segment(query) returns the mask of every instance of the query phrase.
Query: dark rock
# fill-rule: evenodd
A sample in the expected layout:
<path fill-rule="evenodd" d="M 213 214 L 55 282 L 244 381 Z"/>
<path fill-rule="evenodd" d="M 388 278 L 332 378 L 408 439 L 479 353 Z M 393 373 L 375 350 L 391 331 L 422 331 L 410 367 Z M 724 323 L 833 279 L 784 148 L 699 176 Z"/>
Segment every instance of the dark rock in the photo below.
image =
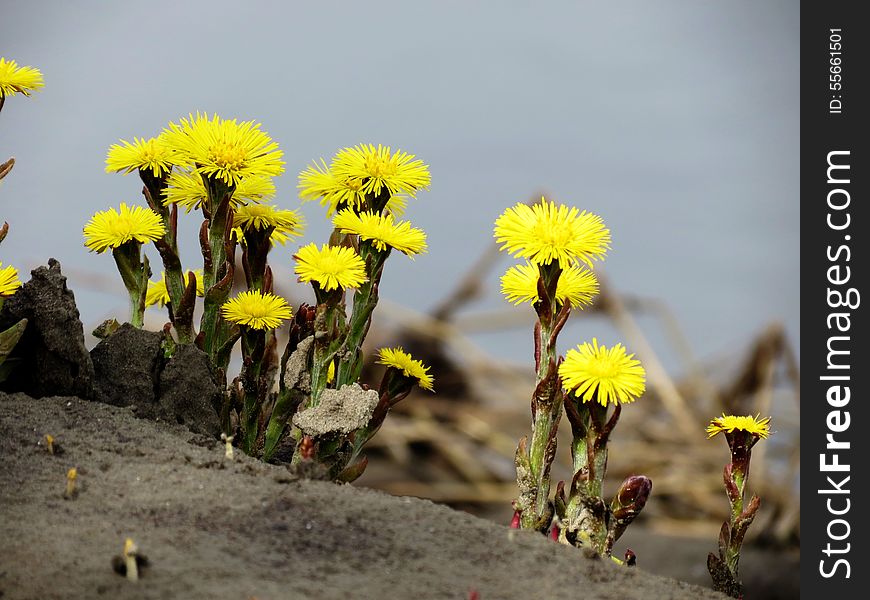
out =
<path fill-rule="evenodd" d="M 16 365 L 2 386 L 5 391 L 20 391 L 36 398 L 58 395 L 67 395 L 92 398 L 94 369 L 84 342 L 84 335 L 73 293 L 66 285 L 66 277 L 62 275 L 60 263 L 54 259 L 49 259 L 49 267 L 39 267 L 31 272 L 32 278 L 13 296 L 7 299 L 0 314 L 0 330 L 4 330 L 24 317 L 28 319 L 26 330 L 10 356 Z"/>
<path fill-rule="evenodd" d="M 174 355 L 166 365 L 160 375 L 158 396 L 161 409 L 165 417 L 187 426 L 191 431 L 216 436 L 221 432 L 218 411 L 222 401 L 221 391 L 211 370 L 207 354 L 193 345 L 178 346 Z"/>
<path fill-rule="evenodd" d="M 91 358 L 93 362 L 95 399 L 101 402 L 117 406 L 135 406 L 137 416 L 145 418 L 155 418 L 160 416 L 157 391 L 159 376 L 165 360 L 161 343 L 163 339 L 162 333 L 145 331 L 126 323 L 118 328 L 114 333 L 101 341 L 91 352 Z"/>

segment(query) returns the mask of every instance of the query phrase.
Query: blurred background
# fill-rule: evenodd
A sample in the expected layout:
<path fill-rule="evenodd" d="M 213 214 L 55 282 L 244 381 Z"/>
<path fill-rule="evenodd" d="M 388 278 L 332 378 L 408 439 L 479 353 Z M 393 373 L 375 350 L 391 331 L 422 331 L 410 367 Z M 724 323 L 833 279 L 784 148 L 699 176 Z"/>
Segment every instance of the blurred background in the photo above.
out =
<path fill-rule="evenodd" d="M 646 472 L 656 483 L 637 538 L 628 540 L 647 569 L 707 584 L 705 560 L 727 511 L 720 473 L 728 454 L 723 440 L 704 441 L 703 424 L 724 410 L 773 414 L 776 434 L 756 452 L 752 484 L 766 502 L 753 530 L 759 577 L 778 569 L 794 582 L 799 539 L 798 368 L 799 354 L 799 4 L 792 2 L 487 2 L 169 2 L 3 2 L 0 24 L 0 56 L 42 69 L 47 87 L 30 98 L 10 97 L 0 117 L 0 159 L 16 156 L 15 172 L 4 180 L 0 216 L 11 225 L 0 259 L 26 273 L 54 256 L 61 261 L 87 330 L 126 311 L 125 293 L 110 256 L 87 253 L 80 230 L 95 211 L 141 200 L 138 178 L 104 173 L 105 150 L 119 139 L 155 136 L 170 121 L 198 110 L 260 123 L 285 151 L 286 174 L 277 180 L 277 205 L 300 209 L 295 176 L 313 160 L 359 142 L 390 145 L 415 154 L 431 166 L 433 187 L 410 202 L 406 217 L 429 234 L 429 253 L 412 261 L 399 254 L 386 267 L 371 343 L 403 343 L 434 365 L 437 395 L 406 400 L 375 441 L 372 465 L 360 484 L 430 498 L 504 522 L 509 521 L 515 443 L 528 428 L 528 402 L 532 381 L 532 308 L 510 306 L 500 296 L 497 279 L 513 261 L 495 252 L 491 224 L 506 207 L 546 196 L 600 214 L 612 232 L 613 248 L 600 269 L 605 286 L 600 303 L 572 319 L 560 339 L 563 351 L 594 336 L 607 345 L 622 341 L 644 361 L 650 376 L 648 397 L 627 409 L 611 443 L 611 486 L 631 472 Z M 276 248 L 271 259 L 280 291 L 298 303 L 312 298 L 293 278 L 291 257 L 299 243 Z M 309 226 L 303 242 L 325 241 L 331 228 L 322 206 L 302 204 Z M 190 214 L 180 225 L 183 260 L 196 267 L 198 218 Z M 658 557 L 662 535 L 675 536 L 687 552 Z M 761 594 L 761 578 L 752 597 L 791 597 L 787 582 Z M 149 325 L 157 329 L 167 319 L 161 311 L 149 310 Z M 745 560 L 744 577 L 757 577 Z"/>

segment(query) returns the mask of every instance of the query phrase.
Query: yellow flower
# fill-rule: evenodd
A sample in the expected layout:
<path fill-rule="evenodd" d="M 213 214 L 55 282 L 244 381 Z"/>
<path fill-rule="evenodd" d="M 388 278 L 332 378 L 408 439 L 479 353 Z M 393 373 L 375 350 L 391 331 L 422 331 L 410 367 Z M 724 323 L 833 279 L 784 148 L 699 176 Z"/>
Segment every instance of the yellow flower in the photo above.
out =
<path fill-rule="evenodd" d="M 170 298 L 165 277 L 165 272 L 163 272 L 159 281 L 149 281 L 145 302 L 146 306 L 158 305 L 163 306 L 169 302 Z M 203 274 L 202 270 L 198 269 L 193 272 L 196 278 L 196 294 L 201 297 L 204 296 L 204 291 Z M 185 286 L 189 283 L 189 279 L 186 273 L 183 273 L 183 279 Z"/>
<path fill-rule="evenodd" d="M 434 380 L 432 375 L 427 372 L 431 369 L 423 365 L 422 361 L 413 359 L 410 354 L 406 353 L 401 346 L 394 348 L 383 348 L 379 350 L 379 358 L 378 363 L 401 370 L 405 376 L 417 379 L 419 387 L 426 390 L 433 391 L 433 386 Z"/>
<path fill-rule="evenodd" d="M 407 153 L 400 150 L 393 152 L 389 146 L 374 146 L 370 144 L 360 144 L 351 148 L 346 148 L 338 152 L 333 160 L 330 169 L 337 177 L 362 180 L 362 192 L 378 196 L 384 187 L 392 194 L 408 194 L 413 198 L 417 190 L 429 188 L 431 180 L 428 168 L 422 161 Z"/>
<path fill-rule="evenodd" d="M 371 242 L 374 247 L 381 251 L 386 250 L 388 246 L 394 248 L 410 256 L 427 250 L 425 231 L 412 227 L 406 220 L 395 224 L 392 214 L 381 215 L 370 212 L 364 212 L 358 215 L 352 209 L 345 209 L 336 214 L 333 220 L 333 225 L 343 233 L 359 235 L 361 239 Z"/>
<path fill-rule="evenodd" d="M 160 238 L 164 233 L 165 229 L 161 217 L 151 209 L 138 206 L 128 207 L 125 203 L 121 203 L 119 213 L 112 208 L 95 214 L 84 228 L 85 246 L 91 250 L 101 253 L 110 248 L 115 248 L 134 240 L 141 243 L 146 243 Z"/>
<path fill-rule="evenodd" d="M 15 267 L 8 265 L 4 268 L 0 262 L 0 298 L 13 295 L 22 285 L 18 277 L 18 273 Z"/>
<path fill-rule="evenodd" d="M 401 151 L 391 155 L 389 148 L 361 145 L 356 147 L 343 149 L 336 154 L 329 166 L 321 159 L 308 166 L 299 176 L 300 197 L 305 201 L 320 199 L 321 204 L 328 207 L 329 214 L 345 208 L 353 208 L 359 213 L 366 208 L 366 194 L 378 194 L 384 186 L 390 190 L 391 196 L 386 208 L 391 214 L 402 215 L 408 200 L 400 194 L 414 195 L 417 189 L 429 187 L 430 178 L 428 168 L 422 162 Z"/>
<path fill-rule="evenodd" d="M 109 149 L 106 159 L 106 172 L 122 172 L 126 174 L 136 171 L 151 171 L 154 177 L 159 177 L 171 170 L 173 164 L 172 159 L 172 152 L 165 144 L 162 137 L 146 139 L 133 138 L 133 144 L 121 139 L 119 144 L 113 144 Z"/>
<path fill-rule="evenodd" d="M 273 206 L 262 204 L 252 204 L 238 207 L 235 211 L 233 218 L 233 234 L 239 242 L 244 243 L 244 230 L 253 229 L 265 229 L 269 227 L 275 227 L 269 238 L 272 243 L 284 244 L 291 237 L 298 237 L 303 235 L 305 224 L 303 216 L 296 211 L 279 209 Z"/>
<path fill-rule="evenodd" d="M 563 305 L 567 300 L 573 308 L 578 308 L 591 305 L 599 290 L 598 281 L 592 272 L 576 265 L 571 265 L 560 274 L 556 290 L 556 302 Z M 511 267 L 501 278 L 501 290 L 509 302 L 517 305 L 525 302 L 534 303 L 539 300 L 537 285 L 540 273 L 537 265 L 527 263 Z"/>
<path fill-rule="evenodd" d="M 227 186 L 238 186 L 243 179 L 253 176 L 272 177 L 279 175 L 283 172 L 282 152 L 270 137 L 260 129 L 261 125 L 252 121 L 238 122 L 234 119 L 226 121 L 215 114 L 210 120 L 207 114 L 198 113 L 179 120 L 179 124 L 171 123 L 164 132 L 166 142 L 178 155 L 176 159 L 178 163 L 186 166 L 198 173 L 208 177 L 222 180 Z"/>
<path fill-rule="evenodd" d="M 319 250 L 313 242 L 299 249 L 294 258 L 297 262 L 295 272 L 302 282 L 316 282 L 323 290 L 327 291 L 338 288 L 356 287 L 366 281 L 365 266 L 364 262 L 352 248 L 336 246 L 329 246 L 325 244 Z"/>
<path fill-rule="evenodd" d="M 163 201 L 165 205 L 177 204 L 185 209 L 188 214 L 191 210 L 200 208 L 207 198 L 207 192 L 201 175 L 184 171 L 174 171 L 168 176 Z M 231 199 L 231 205 L 236 208 L 249 203 L 258 203 L 271 198 L 275 195 L 276 189 L 271 177 L 261 176 L 250 176 L 243 179 L 233 191 Z"/>
<path fill-rule="evenodd" d="M 304 201 L 315 200 L 319 199 L 324 206 L 328 205 L 330 214 L 340 208 L 346 207 L 361 208 L 365 203 L 365 196 L 362 190 L 362 181 L 357 179 L 339 178 L 335 176 L 324 161 L 320 158 L 320 165 L 316 161 L 299 174 L 298 181 L 298 186 L 300 190 L 300 198 Z"/>
<path fill-rule="evenodd" d="M 754 417 L 750 416 L 741 416 L 725 415 L 724 412 L 722 416 L 712 419 L 706 429 L 709 439 L 721 432 L 731 433 L 736 430 L 744 431 L 760 438 L 766 439 L 769 435 L 770 431 L 769 427 L 770 417 L 762 418 L 758 414 Z"/>
<path fill-rule="evenodd" d="M 221 309 L 222 315 L 229 321 L 255 329 L 274 329 L 280 326 L 282 321 L 291 318 L 292 314 L 291 308 L 284 299 L 273 294 L 255 290 L 240 293 L 234 298 L 224 303 Z"/>
<path fill-rule="evenodd" d="M 36 68 L 28 66 L 19 67 L 15 60 L 10 60 L 0 57 L 0 99 L 20 93 L 29 97 L 31 91 L 38 90 L 44 86 L 43 77 L 40 71 Z"/>
<path fill-rule="evenodd" d="M 596 400 L 602 405 L 625 403 L 630 403 L 643 394 L 645 390 L 645 372 L 639 361 L 634 358 L 634 354 L 627 355 L 623 344 L 618 344 L 609 349 L 599 345 L 594 337 L 592 344 L 584 343 L 577 348 L 569 350 L 565 359 L 559 367 L 559 374 L 562 379 L 564 387 L 585 402 Z"/>
<path fill-rule="evenodd" d="M 556 259 L 563 269 L 580 261 L 591 267 L 593 259 L 602 259 L 610 245 L 610 233 L 599 216 L 548 201 L 542 197 L 541 202 L 531 206 L 521 203 L 505 211 L 495 222 L 494 237 L 511 255 L 527 259 L 536 264 L 549 264 Z"/>

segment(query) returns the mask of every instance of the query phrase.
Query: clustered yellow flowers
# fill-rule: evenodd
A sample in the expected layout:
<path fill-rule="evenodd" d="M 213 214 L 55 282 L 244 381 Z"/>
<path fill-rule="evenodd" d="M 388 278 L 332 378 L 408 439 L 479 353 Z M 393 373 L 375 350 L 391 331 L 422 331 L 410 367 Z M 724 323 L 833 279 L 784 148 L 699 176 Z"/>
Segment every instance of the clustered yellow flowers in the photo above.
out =
<path fill-rule="evenodd" d="M 609 557 L 613 544 L 643 507 L 651 491 L 651 480 L 641 475 L 625 480 L 610 506 L 601 499 L 609 436 L 619 417 L 622 405 L 638 399 L 645 392 L 645 372 L 640 362 L 619 343 L 608 348 L 596 339 L 570 350 L 563 360 L 558 357 L 557 338 L 571 312 L 591 305 L 600 288 L 592 269 L 595 262 L 605 258 L 612 239 L 600 216 L 542 198 L 531 206 L 521 203 L 507 209 L 495 221 L 494 236 L 502 249 L 525 262 L 510 267 L 501 280 L 501 290 L 511 304 L 531 303 L 539 319 L 535 327 L 535 354 L 536 384 L 532 399 L 533 417 L 531 437 L 520 440 L 516 460 L 519 496 L 514 503 L 516 524 L 521 527 L 546 532 L 551 529 L 562 543 L 587 546 Z M 550 500 L 550 469 L 556 453 L 556 433 L 564 406 L 574 437 L 571 449 L 575 474 L 569 488 L 560 483 L 554 500 Z"/>
<path fill-rule="evenodd" d="M 143 182 L 146 207 L 121 204 L 120 209 L 97 212 L 84 228 L 85 246 L 98 253 L 111 249 L 131 299 L 131 324 L 143 326 L 145 306 L 166 306 L 175 338 L 166 345 L 195 343 L 206 353 L 228 389 L 220 415 L 226 437 L 237 441 L 246 452 L 270 458 L 285 435 L 294 435 L 298 451 L 293 461 L 314 458 L 324 464 L 330 477 L 346 479 L 361 472 L 366 463 L 359 461 L 350 472 L 341 475 L 359 456 L 363 444 L 376 432 L 389 409 L 415 386 L 431 390 L 434 382 L 426 367 L 399 349 L 385 351 L 387 373 L 382 384 L 387 389 L 367 425 L 344 440 L 329 440 L 317 451 L 319 440 L 306 439 L 293 424 L 293 411 L 317 408 L 323 390 L 357 385 L 362 365 L 362 342 L 369 328 L 386 259 L 394 249 L 412 258 L 427 250 L 426 232 L 396 218 L 407 206 L 407 199 L 431 184 L 428 167 L 413 155 L 381 145 L 360 144 L 339 150 L 328 166 L 321 160 L 299 174 L 300 194 L 304 200 L 318 199 L 328 207 L 335 228 L 328 244 L 305 243 L 293 253 L 294 270 L 299 282 L 312 284 L 317 304 L 313 308 L 303 304 L 296 315 L 287 301 L 274 292 L 275 278 L 267 259 L 272 246 L 297 240 L 306 228 L 302 214 L 270 203 L 278 191 L 273 180 L 284 172 L 283 152 L 258 123 L 196 112 L 169 124 L 155 137 L 137 137 L 111 145 L 106 156 L 106 172 L 137 173 Z M 199 241 L 203 268 L 184 269 L 177 241 L 179 210 L 202 213 Z M 291 364 L 304 363 L 309 375 L 304 388 L 286 387 L 284 370 L 293 352 L 309 353 Z M 153 280 L 148 258 L 141 252 L 144 244 L 153 244 L 164 266 L 159 278 Z M 241 343 L 242 370 L 234 380 L 226 381 L 231 352 L 237 341 Z M 290 341 L 279 365 L 276 330 L 291 321 Z M 237 249 L 240 253 L 247 289 L 233 293 Z M 197 330 L 193 323 L 195 298 L 202 297 L 202 317 Z M 278 390 L 276 395 L 270 378 L 280 369 Z M 344 302 L 349 290 L 354 294 L 352 305 Z"/>

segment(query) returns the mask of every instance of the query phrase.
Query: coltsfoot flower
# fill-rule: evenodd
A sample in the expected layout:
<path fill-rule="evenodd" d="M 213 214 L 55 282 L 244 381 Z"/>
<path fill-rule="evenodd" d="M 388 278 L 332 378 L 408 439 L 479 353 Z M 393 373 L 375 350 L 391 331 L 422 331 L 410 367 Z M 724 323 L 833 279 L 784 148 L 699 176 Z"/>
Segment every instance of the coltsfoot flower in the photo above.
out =
<path fill-rule="evenodd" d="M 542 197 L 542 201 L 531 206 L 521 203 L 507 209 L 495 222 L 494 235 L 502 250 L 507 250 L 511 255 L 527 259 L 533 263 L 548 265 L 556 260 L 563 269 L 581 261 L 591 268 L 593 260 L 604 258 L 610 243 L 610 233 L 600 216 L 563 205 L 558 205 Z"/>
<path fill-rule="evenodd" d="M 360 144 L 351 148 L 345 148 L 337 153 L 330 168 L 333 173 L 340 178 L 356 179 L 362 181 L 362 192 L 378 196 L 384 187 L 392 194 L 406 194 L 414 197 L 417 190 L 429 188 L 431 177 L 427 166 L 413 155 L 399 150 L 393 152 L 389 146 Z"/>
<path fill-rule="evenodd" d="M 233 233 L 240 242 L 244 244 L 244 231 L 252 229 L 260 230 L 274 227 L 270 237 L 272 243 L 284 244 L 289 238 L 302 236 L 305 228 L 305 219 L 298 211 L 279 209 L 273 206 L 262 204 L 252 204 L 238 207 L 235 211 L 233 218 Z"/>
<path fill-rule="evenodd" d="M 154 305 L 164 306 L 170 301 L 170 297 L 165 278 L 165 272 L 162 271 L 160 280 L 154 281 L 149 281 L 145 302 L 146 307 Z M 201 297 L 204 296 L 204 292 L 203 273 L 201 269 L 193 271 L 196 278 L 196 294 Z M 187 286 L 189 279 L 186 273 L 183 276 L 184 285 Z"/>
<path fill-rule="evenodd" d="M 743 416 L 725 415 L 724 412 L 722 416 L 712 419 L 707 428 L 708 439 L 713 437 L 719 433 L 732 433 L 736 430 L 745 432 L 761 438 L 765 439 L 769 436 L 770 430 L 769 425 L 770 417 L 762 418 L 758 414 L 754 417 L 750 416 Z"/>
<path fill-rule="evenodd" d="M 194 209 L 199 209 L 207 199 L 208 195 L 205 185 L 200 174 L 176 169 L 167 179 L 167 186 L 163 193 L 163 201 L 165 205 L 177 204 L 189 212 Z M 248 176 L 241 180 L 232 193 L 230 204 L 235 208 L 252 203 L 259 203 L 274 197 L 276 189 L 271 177 L 265 176 Z"/>
<path fill-rule="evenodd" d="M 599 345 L 594 337 L 592 344 L 584 343 L 577 348 L 569 350 L 565 359 L 559 367 L 559 374 L 565 387 L 584 402 L 595 400 L 605 407 L 609 404 L 630 403 L 642 395 L 645 390 L 645 372 L 640 362 L 634 358 L 634 354 L 626 354 L 623 344 L 617 344 L 609 349 Z"/>
<path fill-rule="evenodd" d="M 20 288 L 22 284 L 18 277 L 18 273 L 15 267 L 8 265 L 4 268 L 1 261 L 0 264 L 0 298 L 11 296 Z"/>
<path fill-rule="evenodd" d="M 245 178 L 253 176 L 272 177 L 280 175 L 283 171 L 283 153 L 267 133 L 261 130 L 261 124 L 250 121 L 238 122 L 234 119 L 223 119 L 215 113 L 210 119 L 205 112 L 179 119 L 179 123 L 170 123 L 163 134 L 169 147 L 177 153 L 176 162 L 204 176 L 222 180 L 228 186 L 238 186 Z"/>
<path fill-rule="evenodd" d="M 366 281 L 365 264 L 361 258 L 353 249 L 345 247 L 323 245 L 319 250 L 313 242 L 299 249 L 294 256 L 296 263 L 295 272 L 302 282 L 316 282 L 323 290 L 327 291 L 339 288 L 343 289 L 357 287 Z"/>
<path fill-rule="evenodd" d="M 566 301 L 574 308 L 579 308 L 591 305 L 595 297 L 599 292 L 599 284 L 594 274 L 590 271 L 576 265 L 571 265 L 560 274 L 556 291 L 556 302 L 563 305 Z M 539 300 L 537 284 L 540 275 L 538 266 L 530 263 L 512 266 L 501 278 L 501 290 L 508 301 L 514 304 L 534 303 Z"/>
<path fill-rule="evenodd" d="M 423 365 L 422 361 L 413 359 L 410 354 L 404 351 L 402 347 L 394 348 L 383 348 L 379 350 L 379 358 L 377 362 L 384 365 L 398 369 L 407 377 L 417 379 L 419 387 L 429 391 L 433 390 L 434 379 L 432 375 L 427 372 L 431 369 Z"/>
<path fill-rule="evenodd" d="M 239 293 L 236 297 L 226 302 L 221 308 L 222 315 L 229 321 L 255 329 L 274 329 L 280 326 L 283 321 L 292 318 L 292 310 L 284 299 L 271 293 L 264 293 L 258 290 Z"/>
<path fill-rule="evenodd" d="M 392 214 L 380 215 L 373 212 L 364 212 L 357 215 L 352 209 L 345 209 L 336 214 L 332 222 L 342 233 L 359 235 L 361 239 L 371 242 L 374 247 L 381 251 L 385 250 L 389 247 L 394 248 L 410 256 L 424 252 L 427 248 L 425 232 L 421 229 L 415 228 L 407 221 L 401 221 L 395 224 Z"/>
<path fill-rule="evenodd" d="M 128 174 L 134 171 L 151 171 L 154 177 L 160 177 L 171 170 L 173 163 L 173 154 L 171 150 L 166 144 L 162 136 L 156 138 L 142 139 L 134 137 L 132 143 L 125 140 L 121 140 L 109 148 L 106 159 L 106 172 L 121 172 Z"/>
<path fill-rule="evenodd" d="M 14 95 L 18 93 L 29 96 L 31 92 L 41 89 L 44 85 L 42 73 L 36 68 L 28 66 L 21 66 L 20 68 L 14 60 L 10 60 L 0 57 L 0 99 Z"/>
<path fill-rule="evenodd" d="M 161 217 L 151 209 L 138 206 L 128 207 L 125 203 L 121 203 L 119 212 L 112 208 L 96 213 L 84 228 L 85 246 L 99 254 L 110 248 L 114 249 L 126 243 L 134 240 L 141 243 L 145 243 L 158 239 L 163 235 L 165 230 Z"/>
<path fill-rule="evenodd" d="M 417 190 L 428 188 L 431 180 L 427 166 L 412 155 L 399 151 L 392 153 L 389 147 L 361 144 L 352 148 L 345 148 L 337 153 L 328 167 L 323 158 L 308 166 L 299 176 L 300 197 L 305 201 L 320 200 L 321 204 L 329 207 L 330 214 L 345 208 L 353 208 L 357 213 L 366 209 L 367 195 L 378 195 L 384 187 L 391 195 L 386 208 L 391 214 L 401 215 L 404 211 L 407 201 L 405 194 L 414 197 Z"/>

